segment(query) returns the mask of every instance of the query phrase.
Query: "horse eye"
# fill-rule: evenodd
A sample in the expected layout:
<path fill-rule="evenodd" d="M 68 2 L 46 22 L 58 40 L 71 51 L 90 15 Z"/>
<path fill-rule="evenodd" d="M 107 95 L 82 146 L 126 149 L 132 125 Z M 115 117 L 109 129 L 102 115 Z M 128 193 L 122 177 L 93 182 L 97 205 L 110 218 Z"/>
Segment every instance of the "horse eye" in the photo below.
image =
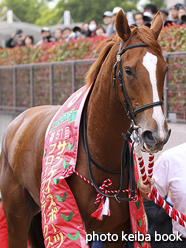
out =
<path fill-rule="evenodd" d="M 125 70 L 126 74 L 129 76 L 133 76 L 132 72 L 130 67 L 126 67 Z"/>

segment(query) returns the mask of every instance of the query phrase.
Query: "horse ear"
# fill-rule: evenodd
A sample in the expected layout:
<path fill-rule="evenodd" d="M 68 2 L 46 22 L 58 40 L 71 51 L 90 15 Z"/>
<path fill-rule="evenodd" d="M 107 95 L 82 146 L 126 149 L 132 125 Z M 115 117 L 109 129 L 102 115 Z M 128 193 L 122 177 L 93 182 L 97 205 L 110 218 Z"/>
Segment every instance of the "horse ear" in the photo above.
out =
<path fill-rule="evenodd" d="M 159 10 L 158 12 L 155 16 L 152 22 L 151 26 L 150 30 L 151 28 L 152 33 L 153 33 L 156 40 L 157 40 L 161 30 L 163 26 L 163 21 L 161 17 Z"/>
<path fill-rule="evenodd" d="M 123 10 L 120 10 L 117 15 L 116 17 L 116 21 L 115 25 L 118 36 L 124 41 L 126 41 L 129 37 L 131 33 L 130 27 L 129 27 L 127 19 L 124 14 Z"/>

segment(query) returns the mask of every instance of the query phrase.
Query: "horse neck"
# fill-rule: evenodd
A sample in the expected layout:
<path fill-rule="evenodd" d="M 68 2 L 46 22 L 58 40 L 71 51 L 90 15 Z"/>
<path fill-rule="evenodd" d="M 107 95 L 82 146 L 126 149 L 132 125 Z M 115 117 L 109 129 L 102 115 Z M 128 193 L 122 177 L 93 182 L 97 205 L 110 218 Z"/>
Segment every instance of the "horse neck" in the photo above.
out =
<path fill-rule="evenodd" d="M 112 77 L 111 73 L 113 69 L 113 63 L 105 61 L 105 67 L 104 63 L 101 70 L 98 75 L 93 88 L 89 101 L 87 115 L 87 134 L 90 153 L 94 160 L 101 165 L 101 166 L 111 170 L 120 170 L 120 164 L 121 152 L 124 141 L 122 134 L 124 132 L 126 132 L 129 127 L 130 123 L 123 106 L 117 101 L 112 86 Z"/>

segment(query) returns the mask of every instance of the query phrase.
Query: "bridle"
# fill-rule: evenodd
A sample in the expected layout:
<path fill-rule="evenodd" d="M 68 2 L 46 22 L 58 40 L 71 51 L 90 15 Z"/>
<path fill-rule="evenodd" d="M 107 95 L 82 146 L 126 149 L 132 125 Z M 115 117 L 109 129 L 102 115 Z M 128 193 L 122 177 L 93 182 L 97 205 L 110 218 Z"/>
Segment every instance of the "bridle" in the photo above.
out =
<path fill-rule="evenodd" d="M 130 128 L 126 134 L 122 134 L 124 138 L 124 142 L 121 155 L 121 172 L 110 171 L 102 167 L 94 161 L 90 154 L 87 141 L 87 135 L 86 116 L 88 101 L 89 96 L 86 101 L 82 116 L 83 136 L 83 142 L 85 151 L 87 156 L 88 170 L 91 182 L 98 193 L 99 193 L 103 196 L 111 198 L 115 198 L 118 202 L 125 201 L 132 201 L 135 196 L 135 179 L 134 168 L 133 157 L 134 141 L 133 143 L 130 137 L 135 129 L 134 124 L 134 118 L 136 114 L 147 109 L 160 105 L 163 105 L 163 101 L 159 101 L 145 105 L 134 110 L 130 100 L 125 86 L 122 68 L 121 57 L 127 50 L 140 47 L 148 47 L 148 45 L 144 43 L 139 43 L 130 45 L 121 50 L 122 46 L 122 42 L 120 42 L 119 50 L 116 57 L 117 60 L 113 68 L 113 86 L 115 93 L 116 99 L 119 101 L 117 97 L 116 90 L 116 72 L 118 63 L 119 63 L 118 78 L 119 85 L 122 93 L 123 94 L 125 110 L 127 114 L 129 119 L 131 120 L 132 124 Z M 95 181 L 92 171 L 91 166 L 91 162 L 99 169 L 105 172 L 113 174 L 120 174 L 120 188 L 118 193 L 113 195 L 109 195 L 100 190 L 98 186 Z M 129 169 L 130 187 L 130 198 L 122 198 L 118 197 L 122 194 L 124 188 L 125 174 L 126 169 Z M 133 144 L 130 149 L 129 147 L 129 142 Z M 126 162 L 124 165 L 124 160 L 126 157 Z"/>
<path fill-rule="evenodd" d="M 120 89 L 123 94 L 125 110 L 130 120 L 133 122 L 136 115 L 138 113 L 145 110 L 159 105 L 163 105 L 163 101 L 159 101 L 148 104 L 138 108 L 134 110 L 132 106 L 131 102 L 127 93 L 127 92 L 124 81 L 123 72 L 122 68 L 121 57 L 127 50 L 140 47 L 148 47 L 148 45 L 144 43 L 139 43 L 130 45 L 121 50 L 122 44 L 122 42 L 120 42 L 119 50 L 116 57 L 117 60 L 113 68 L 113 86 L 115 93 L 117 99 L 116 90 L 116 75 L 117 65 L 119 62 L 118 78 Z M 119 101 L 118 98 L 117 100 Z"/>

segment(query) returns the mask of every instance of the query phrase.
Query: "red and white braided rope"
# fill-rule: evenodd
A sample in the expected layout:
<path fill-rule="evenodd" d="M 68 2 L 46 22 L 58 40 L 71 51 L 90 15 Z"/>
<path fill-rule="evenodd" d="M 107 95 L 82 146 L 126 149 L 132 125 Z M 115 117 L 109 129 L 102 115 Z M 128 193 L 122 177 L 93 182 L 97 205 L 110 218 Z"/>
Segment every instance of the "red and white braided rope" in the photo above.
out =
<path fill-rule="evenodd" d="M 157 191 L 153 186 L 151 192 L 151 193 L 148 194 L 149 198 L 153 201 L 159 206 L 163 208 L 169 216 L 177 222 L 184 227 L 186 227 L 186 216 L 181 213 L 166 203 L 166 202 L 163 198 Z M 147 175 L 146 175 L 144 162 L 139 145 L 136 142 L 134 150 L 135 149 L 136 156 L 138 160 L 140 170 L 142 177 L 143 182 L 144 184 L 148 184 L 148 182 Z M 148 176 L 151 178 L 153 174 L 154 159 L 154 155 L 150 153 L 149 155 L 148 168 Z"/>
<path fill-rule="evenodd" d="M 149 154 L 148 169 L 148 175 L 151 179 L 153 174 L 154 159 L 154 155 L 150 153 Z"/>
<path fill-rule="evenodd" d="M 108 194 L 115 194 L 119 193 L 119 190 L 107 190 L 106 188 L 112 185 L 112 183 L 111 179 L 106 179 L 100 187 L 99 185 L 99 188 L 103 193 Z M 74 173 L 82 179 L 93 187 L 95 186 L 87 179 L 75 170 L 74 169 Z M 94 202 L 94 204 L 98 204 L 104 196 L 102 196 L 96 189 L 97 193 L 97 196 Z M 134 197 L 131 197 L 134 202 L 136 201 L 138 197 L 137 196 L 136 194 Z M 130 193 L 130 189 L 126 189 L 122 191 L 123 193 L 127 192 Z"/>

